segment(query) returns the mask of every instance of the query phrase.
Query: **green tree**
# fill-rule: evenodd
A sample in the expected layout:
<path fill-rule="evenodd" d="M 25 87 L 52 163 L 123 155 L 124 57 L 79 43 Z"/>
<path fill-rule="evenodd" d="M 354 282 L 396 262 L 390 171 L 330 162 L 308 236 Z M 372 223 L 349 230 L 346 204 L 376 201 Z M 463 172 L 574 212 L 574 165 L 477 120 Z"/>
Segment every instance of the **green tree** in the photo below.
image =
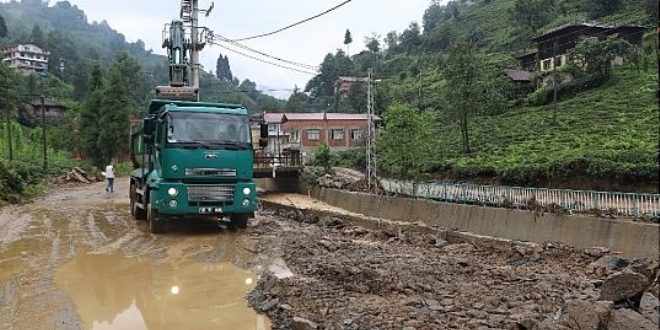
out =
<path fill-rule="evenodd" d="M 8 31 L 5 20 L 3 16 L 0 16 L 0 38 L 3 38 L 7 36 L 8 32 Z"/>
<path fill-rule="evenodd" d="M 365 45 L 367 49 L 373 53 L 379 53 L 381 50 L 380 41 L 379 43 L 380 35 L 379 35 L 375 33 L 371 33 L 373 34 L 369 37 L 365 37 Z"/>
<path fill-rule="evenodd" d="M 102 101 L 102 112 L 100 117 L 99 126 L 98 146 L 101 150 L 102 161 L 106 162 L 119 157 L 128 149 L 127 141 L 130 131 L 130 120 L 132 97 L 129 87 L 125 82 L 126 79 L 122 71 L 121 63 L 119 61 L 110 69 L 110 79 L 107 87 L 104 89 Z"/>
<path fill-rule="evenodd" d="M 445 95 L 447 106 L 447 113 L 459 122 L 462 139 L 462 150 L 465 154 L 471 152 L 469 136 L 468 119 L 474 114 L 483 112 L 485 105 L 489 104 L 489 95 L 483 60 L 476 53 L 476 49 L 469 43 L 461 41 L 454 44 L 449 55 L 444 72 L 447 83 L 445 90 Z"/>
<path fill-rule="evenodd" d="M 589 38 L 577 44 L 574 48 L 569 51 L 570 67 L 573 72 L 578 75 L 587 75 L 596 78 L 603 78 L 608 79 L 611 73 L 612 62 L 617 56 L 625 58 L 632 52 L 633 46 L 623 39 L 612 37 L 604 40 L 600 40 L 596 38 Z"/>
<path fill-rule="evenodd" d="M 79 144 L 83 157 L 91 160 L 97 166 L 103 166 L 105 161 L 102 151 L 102 147 L 99 143 L 99 137 L 101 126 L 101 118 L 104 107 L 103 101 L 104 96 L 103 79 L 101 68 L 97 62 L 92 69 L 90 84 L 90 91 L 81 108 L 80 114 L 79 127 L 80 139 Z"/>
<path fill-rule="evenodd" d="M 144 95 L 139 92 L 143 90 L 143 85 L 145 80 L 141 67 L 137 59 L 125 52 L 122 52 L 117 55 L 116 61 L 113 67 L 119 71 L 119 76 L 116 78 L 120 78 L 122 82 L 126 87 L 128 91 L 128 95 L 130 96 L 129 103 L 126 105 L 131 109 L 136 110 L 138 105 L 143 101 Z"/>
<path fill-rule="evenodd" d="M 85 59 L 79 61 L 76 66 L 72 68 L 73 74 L 72 73 L 71 83 L 74 88 L 74 98 L 77 100 L 83 100 L 88 93 L 90 88 L 89 83 L 92 66 L 89 60 Z"/>
<path fill-rule="evenodd" d="M 17 86 L 18 75 L 15 71 L 7 66 L 6 62 L 2 62 L 0 65 L 0 108 L 0 124 L 4 125 L 3 133 L 0 137 L 0 141 L 6 141 L 6 150 L 7 152 L 2 158 L 8 157 L 10 153 L 13 155 L 16 146 L 12 144 L 16 139 L 17 135 L 21 132 L 17 130 L 12 130 L 13 126 L 12 125 L 14 110 L 17 105 L 17 101 L 19 97 Z M 5 147 L 2 142 L 0 142 L 0 151 Z"/>
<path fill-rule="evenodd" d="M 40 47 L 44 48 L 48 46 L 45 35 L 41 29 L 38 25 L 34 25 L 29 39 L 30 43 L 34 44 Z"/>
<path fill-rule="evenodd" d="M 377 142 L 380 161 L 379 166 L 386 172 L 392 175 L 410 178 L 419 178 L 423 175 L 431 157 L 432 128 L 431 124 L 435 121 L 431 112 L 423 114 L 410 105 L 395 101 L 387 110 L 384 117 L 384 128 Z"/>
<path fill-rule="evenodd" d="M 285 108 L 286 112 L 305 112 L 307 109 L 307 103 L 309 99 L 306 93 L 300 91 L 296 85 L 293 92 L 289 98 L 286 104 Z"/>
<path fill-rule="evenodd" d="M 351 33 L 349 29 L 347 29 L 344 36 L 344 45 L 348 46 L 347 47 L 347 53 L 350 54 L 350 45 L 353 41 L 353 39 Z"/>
<path fill-rule="evenodd" d="M 428 33 L 440 23 L 445 20 L 445 7 L 441 5 L 439 1 L 434 1 L 426 10 L 423 16 L 423 28 L 425 33 Z"/>
<path fill-rule="evenodd" d="M 420 28 L 417 22 L 412 22 L 409 26 L 401 35 L 399 39 L 399 44 L 403 50 L 408 54 L 411 54 L 418 50 L 422 44 L 421 33 Z"/>
<path fill-rule="evenodd" d="M 224 56 L 220 53 L 216 63 L 216 74 L 217 78 L 223 80 L 228 81 L 232 81 L 233 77 L 230 66 L 229 61 L 227 56 L 222 57 Z"/>
<path fill-rule="evenodd" d="M 326 143 L 323 143 L 314 150 L 314 155 L 313 162 L 314 160 L 314 165 L 322 167 L 325 173 L 328 174 L 332 172 L 333 162 L 333 157 L 331 151 L 329 147 Z"/>

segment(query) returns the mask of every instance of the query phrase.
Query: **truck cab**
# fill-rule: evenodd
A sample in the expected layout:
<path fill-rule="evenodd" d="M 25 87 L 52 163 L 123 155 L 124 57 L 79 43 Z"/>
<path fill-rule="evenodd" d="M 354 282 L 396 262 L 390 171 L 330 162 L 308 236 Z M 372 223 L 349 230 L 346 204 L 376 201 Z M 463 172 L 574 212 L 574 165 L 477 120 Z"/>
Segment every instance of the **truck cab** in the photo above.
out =
<path fill-rule="evenodd" d="M 136 219 L 147 220 L 152 233 L 162 232 L 166 220 L 207 217 L 223 218 L 228 216 L 232 225 L 239 228 L 245 228 L 256 209 L 256 184 L 253 178 L 254 147 L 252 143 L 251 120 L 246 109 L 240 105 L 189 101 L 156 99 L 151 101 L 148 114 L 141 124 L 131 135 L 131 153 L 136 169 L 131 173 L 130 192 L 130 209 Z M 267 134 L 268 127 L 262 122 L 261 135 Z M 262 137 L 259 144 L 264 147 L 268 140 Z"/>

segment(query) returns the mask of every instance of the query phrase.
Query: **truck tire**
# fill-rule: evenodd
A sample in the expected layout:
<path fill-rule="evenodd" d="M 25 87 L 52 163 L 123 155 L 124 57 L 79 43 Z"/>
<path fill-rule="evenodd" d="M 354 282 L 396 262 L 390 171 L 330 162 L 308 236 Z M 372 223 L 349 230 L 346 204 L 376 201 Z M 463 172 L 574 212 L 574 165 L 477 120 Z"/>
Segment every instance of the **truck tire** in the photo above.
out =
<path fill-rule="evenodd" d="M 131 182 L 129 198 L 130 196 L 130 207 L 131 215 L 137 220 L 146 220 L 147 218 L 146 210 L 137 206 L 137 195 L 135 185 L 136 184 L 132 183 Z"/>
<path fill-rule="evenodd" d="M 149 229 L 151 233 L 156 234 L 161 233 L 163 230 L 164 224 L 163 226 L 163 221 L 157 210 L 153 209 L 151 204 L 150 201 L 147 205 L 147 220 L 149 225 Z"/>
<path fill-rule="evenodd" d="M 232 214 L 230 217 L 231 224 L 237 228 L 244 229 L 248 227 L 248 214 Z"/>

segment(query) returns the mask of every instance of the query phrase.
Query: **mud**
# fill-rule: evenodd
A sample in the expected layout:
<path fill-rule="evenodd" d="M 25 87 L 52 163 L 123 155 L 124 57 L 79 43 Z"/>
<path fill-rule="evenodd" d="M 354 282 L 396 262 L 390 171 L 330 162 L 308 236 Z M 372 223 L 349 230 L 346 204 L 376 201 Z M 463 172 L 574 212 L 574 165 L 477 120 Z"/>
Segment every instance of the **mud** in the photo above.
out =
<path fill-rule="evenodd" d="M 270 329 L 269 319 L 248 307 L 245 296 L 257 284 L 257 274 L 247 268 L 255 255 L 249 250 L 255 243 L 245 233 L 228 231 L 218 227 L 217 222 L 199 222 L 187 226 L 175 225 L 171 233 L 156 236 L 149 233 L 144 222 L 136 222 L 128 212 L 128 181 L 117 180 L 114 194 L 106 193 L 103 183 L 78 187 L 51 188 L 43 198 L 31 204 L 0 209 L 0 329 L 240 329 Z"/>
<path fill-rule="evenodd" d="M 53 188 L 40 200 L 32 204 L 0 208 L 0 329 L 251 329 L 532 329 L 535 324 L 558 315 L 567 302 L 573 300 L 596 301 L 608 277 L 620 269 L 608 264 L 595 270 L 593 262 L 607 252 L 589 254 L 549 243 L 538 245 L 467 236 L 418 224 L 405 224 L 370 218 L 338 209 L 302 195 L 265 196 L 262 204 L 267 208 L 259 213 L 246 230 L 230 231 L 218 226 L 217 222 L 203 221 L 174 225 L 165 234 L 151 235 L 145 223 L 132 219 L 128 212 L 128 181 L 119 179 L 114 194 L 105 193 L 103 183 L 75 188 Z M 656 296 L 660 292 L 657 262 L 651 266 L 636 266 L 653 284 L 646 292 Z"/>
<path fill-rule="evenodd" d="M 522 243 L 505 245 L 488 243 L 489 238 L 477 239 L 470 242 L 428 227 L 404 226 L 386 222 L 356 221 L 352 214 L 344 212 L 323 216 L 305 210 L 314 209 L 332 211 L 331 207 L 302 196 L 266 196 L 267 201 L 281 203 L 282 207 L 271 205 L 274 218 L 265 217 L 252 234 L 259 238 L 258 250 L 265 260 L 280 260 L 274 269 L 287 268 L 289 276 L 264 275 L 249 299 L 252 306 L 271 317 L 274 329 L 289 329 L 294 325 L 305 324 L 304 329 L 396 329 L 532 329 L 534 325 L 559 313 L 566 302 L 573 300 L 594 301 L 598 299 L 601 284 L 607 275 L 588 273 L 587 266 L 597 259 L 582 252 L 552 244 L 537 245 Z"/>

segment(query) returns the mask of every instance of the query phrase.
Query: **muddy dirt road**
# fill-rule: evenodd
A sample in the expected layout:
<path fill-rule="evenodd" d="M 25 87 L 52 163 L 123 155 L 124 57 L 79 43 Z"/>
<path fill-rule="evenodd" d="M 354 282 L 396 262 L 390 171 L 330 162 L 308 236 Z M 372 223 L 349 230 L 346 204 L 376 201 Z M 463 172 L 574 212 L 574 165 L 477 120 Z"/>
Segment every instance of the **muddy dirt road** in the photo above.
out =
<path fill-rule="evenodd" d="M 254 253 L 248 252 L 254 244 L 246 234 L 220 229 L 215 222 L 201 222 L 190 228 L 177 228 L 170 234 L 155 236 L 150 234 L 145 223 L 133 220 L 128 212 L 127 183 L 126 179 L 117 181 L 114 194 L 105 193 L 103 183 L 75 188 L 54 188 L 40 201 L 28 205 L 0 208 L 0 329 L 269 329 L 269 321 L 248 307 L 245 297 L 257 282 L 256 274 L 246 268 Z"/>
<path fill-rule="evenodd" d="M 262 195 L 266 210 L 261 211 L 246 230 L 231 231 L 218 227 L 217 222 L 198 222 L 173 227 L 164 234 L 151 235 L 144 222 L 135 222 L 128 213 L 127 182 L 119 179 L 114 195 L 105 193 L 103 183 L 75 188 L 53 189 L 38 203 L 0 208 L 0 330 L 29 329 L 225 329 L 241 330 L 284 329 L 304 330 L 323 329 L 407 329 L 534 329 L 535 324 L 556 314 L 568 300 L 596 301 L 608 275 L 627 265 L 613 256 L 603 269 L 590 267 L 600 257 L 556 245 L 496 244 L 488 238 L 465 241 L 450 233 L 419 225 L 402 225 L 345 212 L 301 195 Z M 660 292 L 657 263 L 638 268 L 648 279 L 642 289 L 657 297 Z"/>

